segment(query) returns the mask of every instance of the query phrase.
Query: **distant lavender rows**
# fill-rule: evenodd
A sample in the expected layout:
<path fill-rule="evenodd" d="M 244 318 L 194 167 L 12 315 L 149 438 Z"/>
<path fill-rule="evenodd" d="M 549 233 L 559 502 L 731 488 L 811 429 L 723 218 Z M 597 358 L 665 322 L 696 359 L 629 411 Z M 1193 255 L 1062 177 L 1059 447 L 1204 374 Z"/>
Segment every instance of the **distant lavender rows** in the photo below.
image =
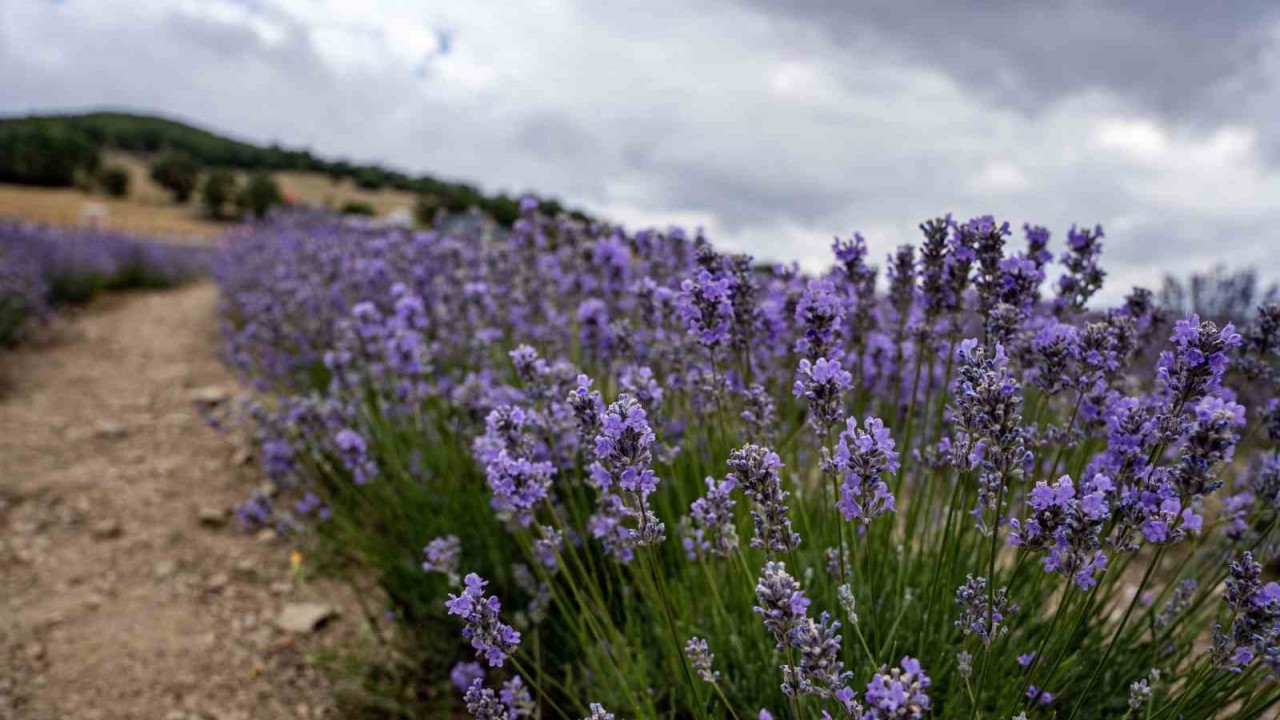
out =
<path fill-rule="evenodd" d="M 206 247 L 173 245 L 108 231 L 60 228 L 10 221 L 0 221 L 0 344 L 11 344 L 19 340 L 31 323 L 46 317 L 59 305 L 84 301 L 100 290 L 168 286 L 187 280 L 206 271 L 214 249 Z"/>

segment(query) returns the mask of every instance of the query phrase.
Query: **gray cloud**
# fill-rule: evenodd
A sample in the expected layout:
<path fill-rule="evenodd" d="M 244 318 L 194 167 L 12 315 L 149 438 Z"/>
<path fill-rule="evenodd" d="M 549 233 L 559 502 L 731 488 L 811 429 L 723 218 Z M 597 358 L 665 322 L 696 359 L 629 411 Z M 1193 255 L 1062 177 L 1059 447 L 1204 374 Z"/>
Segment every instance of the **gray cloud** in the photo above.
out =
<path fill-rule="evenodd" d="M 1215 105 L 1219 86 L 1258 61 L 1269 40 L 1269 27 L 1280 8 L 1267 0 L 1222 3 L 1149 0 L 1119 3 L 1097 0 L 1032 3 L 1009 0 L 958 3 L 941 0 L 907 3 L 885 0 L 850 3 L 837 0 L 799 0 L 782 4 L 761 0 L 746 0 L 750 5 L 822 28 L 833 40 L 854 50 L 862 41 L 884 46 L 908 59 L 944 69 L 984 98 L 1030 110 L 1059 97 L 1101 87 L 1134 99 L 1162 113 L 1183 113 L 1200 118 L 1207 105 Z"/>
<path fill-rule="evenodd" d="M 1133 282 L 1155 283 L 1159 270 L 1210 266 L 1222 255 L 1263 265 L 1274 258 L 1270 229 L 1280 221 L 1280 175 L 1270 153 L 1280 142 L 1271 119 L 1280 107 L 1280 28 L 1267 4 L 1109 3 L 835 3 L 799 0 L 782 7 L 759 0 L 708 0 L 704 2 L 517 4 L 495 7 L 469 0 L 424 4 L 403 0 L 371 0 L 357 11 L 335 0 L 68 2 L 62 5 L 0 1 L 0 113 L 110 106 L 174 115 L 251 140 L 311 146 L 315 151 L 477 182 L 502 191 L 538 189 L 634 225 L 673 222 L 704 225 L 722 242 L 763 256 L 823 264 L 832 235 L 862 230 L 878 255 L 915 238 L 918 221 L 949 210 L 962 217 L 984 213 L 1049 225 L 1060 239 L 1072 222 L 1106 225 L 1113 298 Z"/>

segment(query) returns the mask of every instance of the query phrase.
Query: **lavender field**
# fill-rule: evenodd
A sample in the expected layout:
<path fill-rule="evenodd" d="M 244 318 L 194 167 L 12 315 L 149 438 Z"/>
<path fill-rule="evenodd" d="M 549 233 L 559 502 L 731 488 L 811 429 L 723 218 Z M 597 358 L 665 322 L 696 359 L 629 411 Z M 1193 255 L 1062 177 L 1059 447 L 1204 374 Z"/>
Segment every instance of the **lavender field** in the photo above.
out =
<path fill-rule="evenodd" d="M 174 245 L 106 231 L 58 228 L 15 221 L 0 220 L 0 346 L 16 345 L 34 324 L 46 318 L 59 306 L 84 302 L 103 290 L 111 290 L 170 287 L 192 279 L 207 272 L 214 251 L 209 247 Z"/>
<path fill-rule="evenodd" d="M 348 713 L 491 718 L 1274 718 L 1280 703 L 1280 586 L 1274 579 L 1280 509 L 1280 304 L 1262 305 L 1242 323 L 1170 311 L 1139 287 L 1113 308 L 1094 301 L 1105 280 L 1102 228 L 1013 227 L 1002 219 L 937 217 L 920 224 L 920 242 L 875 259 L 859 235 L 834 241 L 829 269 L 817 274 L 720 251 L 702 235 L 675 229 L 635 231 L 543 212 L 529 199 L 510 231 L 474 224 L 414 231 L 373 227 L 316 214 L 282 214 L 228 245 L 215 264 L 226 358 L 257 395 L 242 411 L 271 482 L 238 509 L 241 523 L 298 535 L 329 572 L 367 579 L 366 598 L 397 668 L 357 671 L 362 698 Z"/>

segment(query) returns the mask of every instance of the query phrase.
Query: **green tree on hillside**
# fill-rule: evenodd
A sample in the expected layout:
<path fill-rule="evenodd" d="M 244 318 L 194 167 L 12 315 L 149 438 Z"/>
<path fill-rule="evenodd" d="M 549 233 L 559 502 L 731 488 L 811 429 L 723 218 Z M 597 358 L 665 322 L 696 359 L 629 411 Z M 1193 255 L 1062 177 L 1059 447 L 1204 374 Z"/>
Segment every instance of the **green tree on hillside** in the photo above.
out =
<path fill-rule="evenodd" d="M 45 186 L 72 186 L 78 172 L 94 173 L 100 161 L 98 150 L 93 143 L 81 133 L 62 127 L 9 125 L 0 127 L 0 182 Z"/>
<path fill-rule="evenodd" d="M 172 194 L 176 202 L 184 203 L 189 200 L 196 187 L 200 169 L 194 158 L 183 152 L 166 152 L 151 165 L 150 175 L 153 180 Z"/>
<path fill-rule="evenodd" d="M 229 205 L 235 200 L 237 191 L 237 181 L 234 173 L 226 169 L 215 169 L 206 176 L 202 189 L 202 201 L 210 216 L 216 219 L 222 219 Z"/>
<path fill-rule="evenodd" d="M 340 213 L 347 215 L 356 215 L 373 217 L 377 214 L 374 206 L 367 202 L 355 200 L 348 200 L 341 206 Z"/>
<path fill-rule="evenodd" d="M 277 183 L 266 172 L 256 172 L 249 176 L 246 186 L 242 189 L 237 197 L 237 204 L 242 210 L 252 213 L 255 217 L 262 218 L 270 208 L 283 202 L 283 196 Z"/>
<path fill-rule="evenodd" d="M 119 164 L 110 164 L 101 168 L 97 174 L 97 182 L 109 196 L 121 198 L 128 196 L 131 179 L 127 168 Z"/>

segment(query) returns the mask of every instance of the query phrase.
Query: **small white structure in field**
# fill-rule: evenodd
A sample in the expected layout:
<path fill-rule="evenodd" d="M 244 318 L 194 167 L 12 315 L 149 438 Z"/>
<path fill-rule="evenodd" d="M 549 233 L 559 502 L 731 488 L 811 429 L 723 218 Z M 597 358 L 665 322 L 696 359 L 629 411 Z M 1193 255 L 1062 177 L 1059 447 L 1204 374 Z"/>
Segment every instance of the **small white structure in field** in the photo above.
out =
<path fill-rule="evenodd" d="M 392 210 L 387 216 L 386 220 L 387 224 L 393 227 L 408 228 L 412 228 L 415 223 L 413 213 L 411 209 L 406 207 L 399 207 Z"/>
<path fill-rule="evenodd" d="M 79 214 L 78 222 L 80 226 L 96 229 L 106 229 L 109 224 L 110 215 L 108 207 L 105 204 L 97 202 L 86 202 L 82 204 Z"/>

